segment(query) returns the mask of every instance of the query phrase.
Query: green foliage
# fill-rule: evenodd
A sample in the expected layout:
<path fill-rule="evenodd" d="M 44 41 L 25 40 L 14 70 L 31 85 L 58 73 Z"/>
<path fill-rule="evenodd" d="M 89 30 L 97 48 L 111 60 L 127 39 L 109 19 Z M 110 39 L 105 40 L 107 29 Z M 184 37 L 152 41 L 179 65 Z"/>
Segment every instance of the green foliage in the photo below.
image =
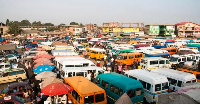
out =
<path fill-rule="evenodd" d="M 51 27 L 49 27 L 45 30 L 50 31 L 59 30 L 59 28 Z"/>
<path fill-rule="evenodd" d="M 44 23 L 44 26 L 54 26 L 54 24 L 50 23 Z"/>
<path fill-rule="evenodd" d="M 21 22 L 15 21 L 13 22 L 12 20 L 11 23 L 10 21 L 8 25 L 9 27 L 8 33 L 11 34 L 12 34 L 16 35 L 21 33 L 21 29 L 19 27 L 19 23 Z"/>
<path fill-rule="evenodd" d="M 71 22 L 70 25 L 79 25 L 79 24 L 75 22 Z"/>
<path fill-rule="evenodd" d="M 6 22 L 6 26 L 10 25 L 9 24 L 9 19 L 7 19 Z"/>
<path fill-rule="evenodd" d="M 81 27 L 85 27 L 84 26 L 81 22 L 80 25 Z"/>
<path fill-rule="evenodd" d="M 39 20 L 37 23 L 35 20 L 32 24 L 32 26 L 42 26 L 42 24 Z"/>
<path fill-rule="evenodd" d="M 20 26 L 31 26 L 31 22 L 30 24 L 29 20 L 23 20 L 20 22 Z"/>

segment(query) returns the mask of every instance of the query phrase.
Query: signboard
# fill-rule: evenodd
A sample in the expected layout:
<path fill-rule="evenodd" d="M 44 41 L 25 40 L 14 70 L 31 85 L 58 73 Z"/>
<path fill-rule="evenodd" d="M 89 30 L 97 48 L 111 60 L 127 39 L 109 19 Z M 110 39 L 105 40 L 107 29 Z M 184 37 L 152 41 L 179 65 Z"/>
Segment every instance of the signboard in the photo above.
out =
<path fill-rule="evenodd" d="M 4 100 L 11 100 L 11 96 L 7 96 L 9 97 L 4 97 Z"/>
<path fill-rule="evenodd" d="M 103 28 L 103 32 L 109 32 L 109 28 Z"/>
<path fill-rule="evenodd" d="M 113 28 L 113 32 L 121 32 L 121 28 Z"/>
<path fill-rule="evenodd" d="M 159 35 L 159 26 L 149 26 L 149 35 Z"/>

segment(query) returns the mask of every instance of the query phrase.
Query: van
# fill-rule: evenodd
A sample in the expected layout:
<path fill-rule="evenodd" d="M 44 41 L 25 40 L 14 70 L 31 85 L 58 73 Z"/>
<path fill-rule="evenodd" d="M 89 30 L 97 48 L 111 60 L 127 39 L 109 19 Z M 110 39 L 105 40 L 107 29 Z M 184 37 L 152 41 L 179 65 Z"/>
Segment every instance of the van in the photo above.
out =
<path fill-rule="evenodd" d="M 172 55 L 178 52 L 177 48 L 161 48 L 161 50 L 165 50 L 169 52 L 170 55 Z"/>
<path fill-rule="evenodd" d="M 27 79 L 25 70 L 23 68 L 19 68 L 17 69 L 13 69 L 10 71 L 9 71 L 2 73 L 2 75 L 0 77 L 0 84 L 4 83 L 15 82 L 13 81 L 21 82 L 23 82 L 21 81 Z"/>
<path fill-rule="evenodd" d="M 138 52 L 134 53 L 129 53 L 119 54 L 119 55 L 115 61 L 118 63 L 123 64 L 129 65 L 133 65 L 135 63 L 133 62 L 140 61 L 141 58 L 143 58 L 143 54 L 141 53 L 136 53 Z"/>
<path fill-rule="evenodd" d="M 10 64 L 8 63 L 0 63 L 0 72 L 9 71 L 11 70 Z"/>

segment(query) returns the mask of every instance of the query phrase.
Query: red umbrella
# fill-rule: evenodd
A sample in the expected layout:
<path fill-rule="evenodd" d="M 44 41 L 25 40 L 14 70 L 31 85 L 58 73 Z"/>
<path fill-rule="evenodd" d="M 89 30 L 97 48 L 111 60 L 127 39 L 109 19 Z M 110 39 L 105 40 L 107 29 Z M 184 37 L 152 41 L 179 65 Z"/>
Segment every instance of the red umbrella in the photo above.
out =
<path fill-rule="evenodd" d="M 8 44 L 10 43 L 4 42 L 0 43 L 3 44 Z"/>
<path fill-rule="evenodd" d="M 44 58 L 49 58 L 47 59 L 55 58 L 51 55 L 47 54 L 41 54 L 43 55 L 38 55 L 34 57 L 33 58 L 33 59 Z"/>
<path fill-rule="evenodd" d="M 48 58 L 39 58 L 35 60 L 34 63 L 38 63 L 42 61 L 51 62 Z"/>
<path fill-rule="evenodd" d="M 37 67 L 41 65 L 45 65 L 45 64 L 53 66 L 54 64 L 50 62 L 46 62 L 42 63 L 44 62 L 40 62 L 36 64 L 35 64 L 33 68 L 34 69 Z"/>
<path fill-rule="evenodd" d="M 42 93 L 44 93 L 44 95 L 57 95 L 68 94 L 69 91 L 70 93 L 73 89 L 73 88 L 63 83 L 53 83 L 49 85 L 48 85 L 42 89 L 41 90 Z"/>

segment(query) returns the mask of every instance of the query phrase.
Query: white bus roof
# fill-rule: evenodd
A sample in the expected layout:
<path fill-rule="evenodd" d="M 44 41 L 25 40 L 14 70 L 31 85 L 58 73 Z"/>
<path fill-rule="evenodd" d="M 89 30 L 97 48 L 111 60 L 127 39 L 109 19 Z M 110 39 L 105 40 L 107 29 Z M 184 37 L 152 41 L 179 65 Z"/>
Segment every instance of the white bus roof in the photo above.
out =
<path fill-rule="evenodd" d="M 87 59 L 82 59 L 78 60 L 74 59 L 75 60 L 61 60 L 60 63 L 64 65 L 74 65 L 79 64 L 88 63 L 95 64 L 93 62 Z"/>
<path fill-rule="evenodd" d="M 71 60 L 76 59 L 77 60 L 84 59 L 86 58 L 78 57 L 55 57 L 55 59 L 54 60 L 59 62 L 60 60 L 64 60 L 68 59 Z"/>
<path fill-rule="evenodd" d="M 90 50 L 101 51 L 106 51 L 106 50 L 98 48 L 89 48 Z"/>
<path fill-rule="evenodd" d="M 68 67 L 61 70 L 66 71 L 72 71 L 79 70 L 77 71 L 90 70 L 103 70 L 103 68 L 95 66 L 90 66 L 92 67 Z"/>
<path fill-rule="evenodd" d="M 170 59 L 159 57 L 145 57 L 147 58 L 142 58 L 140 59 L 147 60 L 160 60 L 158 59 L 164 60 L 168 60 Z"/>
<path fill-rule="evenodd" d="M 160 68 L 158 69 L 152 69 L 151 72 L 160 73 L 158 74 L 163 75 L 167 77 L 180 80 L 184 82 L 186 81 L 190 81 L 196 79 L 195 75 L 193 74 L 188 73 L 176 70 L 165 68 Z"/>
<path fill-rule="evenodd" d="M 168 79 L 164 76 L 160 75 L 156 73 L 150 72 L 146 70 L 138 69 L 133 69 L 135 70 L 130 70 L 125 72 L 125 74 L 128 74 L 129 75 L 138 77 L 144 80 L 150 82 L 148 83 L 159 84 L 168 82 Z"/>

